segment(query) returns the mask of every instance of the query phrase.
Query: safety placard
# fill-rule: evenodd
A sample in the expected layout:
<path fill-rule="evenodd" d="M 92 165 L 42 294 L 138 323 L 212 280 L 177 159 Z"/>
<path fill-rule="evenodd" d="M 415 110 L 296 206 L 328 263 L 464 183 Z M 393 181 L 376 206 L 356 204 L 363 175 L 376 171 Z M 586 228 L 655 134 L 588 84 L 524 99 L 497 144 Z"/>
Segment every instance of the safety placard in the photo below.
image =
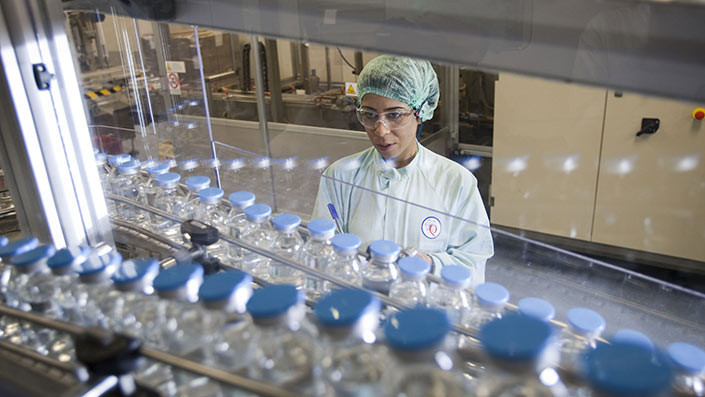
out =
<path fill-rule="evenodd" d="M 357 92 L 357 83 L 347 82 L 345 84 L 345 95 L 348 96 L 358 96 Z"/>
<path fill-rule="evenodd" d="M 168 74 L 168 84 L 171 96 L 172 95 L 179 95 L 181 94 L 180 83 L 179 77 L 177 73 L 171 72 L 169 73 Z"/>
<path fill-rule="evenodd" d="M 182 73 L 186 73 L 185 62 L 181 61 L 166 61 L 166 64 L 167 72 Z"/>

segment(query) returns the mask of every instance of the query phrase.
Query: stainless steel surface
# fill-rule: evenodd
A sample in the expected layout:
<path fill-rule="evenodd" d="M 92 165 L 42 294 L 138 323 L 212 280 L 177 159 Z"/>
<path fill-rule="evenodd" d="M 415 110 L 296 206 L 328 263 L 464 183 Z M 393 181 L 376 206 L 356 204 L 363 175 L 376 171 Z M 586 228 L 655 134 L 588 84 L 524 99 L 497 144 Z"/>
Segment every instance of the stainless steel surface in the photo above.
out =
<path fill-rule="evenodd" d="M 63 362 L 53 358 L 42 355 L 36 352 L 24 347 L 5 340 L 0 340 L 0 349 L 10 351 L 19 355 L 25 356 L 35 361 L 40 362 L 51 367 L 59 369 L 75 376 L 77 381 L 84 382 L 88 380 L 89 375 L 85 367 L 67 362 Z"/>

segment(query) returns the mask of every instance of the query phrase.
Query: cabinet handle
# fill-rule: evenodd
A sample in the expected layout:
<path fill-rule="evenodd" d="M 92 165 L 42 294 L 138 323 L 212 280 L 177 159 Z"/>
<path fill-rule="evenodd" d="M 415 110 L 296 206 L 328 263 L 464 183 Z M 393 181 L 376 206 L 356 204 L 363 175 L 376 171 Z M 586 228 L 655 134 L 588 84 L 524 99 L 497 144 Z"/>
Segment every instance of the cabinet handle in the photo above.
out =
<path fill-rule="evenodd" d="M 646 134 L 653 134 L 658 131 L 660 124 L 660 120 L 656 118 L 643 118 L 641 124 L 641 128 L 636 134 L 637 137 Z"/>

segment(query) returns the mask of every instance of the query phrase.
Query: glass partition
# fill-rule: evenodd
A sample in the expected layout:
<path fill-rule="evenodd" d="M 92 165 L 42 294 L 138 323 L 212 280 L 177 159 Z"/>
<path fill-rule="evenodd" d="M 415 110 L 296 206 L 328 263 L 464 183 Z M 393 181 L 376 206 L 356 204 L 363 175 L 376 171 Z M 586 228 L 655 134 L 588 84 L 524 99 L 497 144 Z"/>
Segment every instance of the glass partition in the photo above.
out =
<path fill-rule="evenodd" d="M 451 223 L 494 238 L 483 279 L 505 285 L 512 294 L 511 303 L 528 296 L 539 296 L 554 303 L 561 321 L 569 308 L 582 305 L 598 311 L 607 318 L 607 335 L 621 328 L 637 328 L 663 345 L 677 338 L 704 346 L 703 283 L 705 253 L 700 242 L 705 235 L 703 168 L 700 159 L 705 150 L 702 104 L 668 99 L 505 72 L 476 69 L 473 65 L 442 62 L 458 59 L 438 45 L 431 61 L 441 83 L 441 100 L 434 118 L 424 125 L 419 138 L 423 146 L 474 173 L 476 185 L 433 180 L 439 187 L 476 190 L 490 224 L 427 196 L 377 191 L 327 173 L 323 180 L 349 188 L 353 206 L 387 200 L 405 211 L 429 213 L 417 221 L 401 213 L 398 226 L 417 234 L 438 223 L 449 234 Z M 372 145 L 355 115 L 359 99 L 347 93 L 360 70 L 380 52 L 259 36 L 184 25 L 149 22 L 117 15 L 71 12 L 67 16 L 81 70 L 96 148 L 109 154 L 127 152 L 141 160 L 173 160 L 182 176 L 204 174 L 226 194 L 247 189 L 276 213 L 293 212 L 307 222 L 314 216 L 330 217 L 326 211 L 314 207 L 322 173 L 337 160 L 367 149 Z M 352 218 L 345 204 L 339 210 L 344 233 L 380 226 L 376 219 Z M 690 271 L 690 290 L 641 273 L 671 276 Z M 452 249 L 431 239 L 412 247 L 428 255 Z M 451 253 L 447 263 L 437 259 L 436 274 L 455 259 Z M 199 159 L 195 170 L 181 165 L 189 159 Z M 526 38 L 520 23 L 513 34 Z M 392 164 L 386 172 L 394 179 L 397 172 Z M 393 15 L 388 8 L 384 18 L 408 18 Z M 468 28 L 455 18 L 458 30 Z"/>

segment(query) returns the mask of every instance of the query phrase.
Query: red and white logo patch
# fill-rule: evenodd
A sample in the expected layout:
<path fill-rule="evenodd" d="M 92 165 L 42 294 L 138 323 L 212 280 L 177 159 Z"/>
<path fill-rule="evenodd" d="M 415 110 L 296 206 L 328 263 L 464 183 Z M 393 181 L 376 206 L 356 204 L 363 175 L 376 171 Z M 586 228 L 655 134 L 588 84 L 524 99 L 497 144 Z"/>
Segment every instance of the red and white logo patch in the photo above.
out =
<path fill-rule="evenodd" d="M 439 219 L 433 216 L 429 216 L 423 220 L 421 227 L 424 236 L 430 239 L 435 239 L 440 235 L 441 231 L 441 223 Z"/>

